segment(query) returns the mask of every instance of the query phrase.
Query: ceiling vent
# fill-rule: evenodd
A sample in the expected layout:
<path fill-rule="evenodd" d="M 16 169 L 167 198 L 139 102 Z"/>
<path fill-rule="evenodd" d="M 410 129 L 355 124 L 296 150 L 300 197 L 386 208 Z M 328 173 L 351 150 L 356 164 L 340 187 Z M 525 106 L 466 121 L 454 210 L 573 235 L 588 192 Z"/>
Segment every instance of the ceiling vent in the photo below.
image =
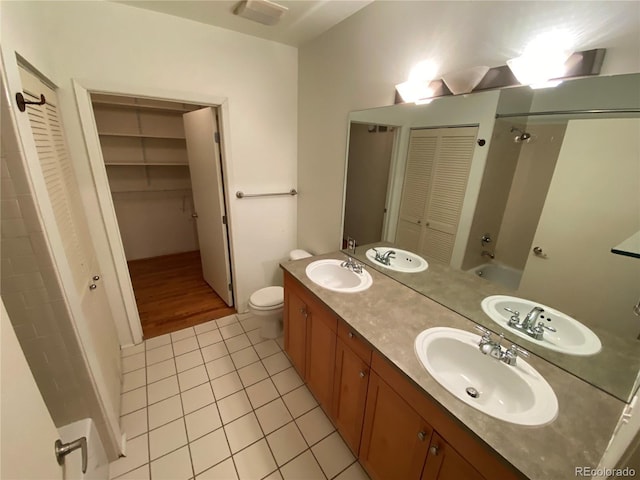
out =
<path fill-rule="evenodd" d="M 234 14 L 265 25 L 274 25 L 279 21 L 281 17 L 289 8 L 277 4 L 268 0 L 244 0 L 238 4 L 234 10 Z"/>

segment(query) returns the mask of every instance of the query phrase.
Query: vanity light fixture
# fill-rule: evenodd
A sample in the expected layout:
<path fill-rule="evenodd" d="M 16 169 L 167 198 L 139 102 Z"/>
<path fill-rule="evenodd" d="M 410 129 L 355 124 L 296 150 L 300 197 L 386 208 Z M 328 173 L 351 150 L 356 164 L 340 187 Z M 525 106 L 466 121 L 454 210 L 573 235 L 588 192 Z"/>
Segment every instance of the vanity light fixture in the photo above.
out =
<path fill-rule="evenodd" d="M 507 61 L 507 65 L 519 82 L 523 85 L 529 85 L 532 89 L 554 87 L 560 84 L 568 69 L 566 63 L 572 54 L 571 47 L 572 41 L 570 36 L 564 32 L 554 31 L 539 36 L 528 45 L 521 56 Z"/>
<path fill-rule="evenodd" d="M 431 99 L 435 93 L 434 89 L 430 87 L 430 83 L 437 73 L 438 67 L 433 61 L 427 60 L 420 62 L 413 67 L 410 73 L 407 81 L 395 86 L 398 93 L 405 102 L 414 102 L 418 104 L 430 103 Z"/>
<path fill-rule="evenodd" d="M 282 16 L 288 9 L 288 8 L 268 0 L 243 0 L 234 8 L 233 13 L 241 17 L 266 25 L 273 25 L 277 24 Z"/>

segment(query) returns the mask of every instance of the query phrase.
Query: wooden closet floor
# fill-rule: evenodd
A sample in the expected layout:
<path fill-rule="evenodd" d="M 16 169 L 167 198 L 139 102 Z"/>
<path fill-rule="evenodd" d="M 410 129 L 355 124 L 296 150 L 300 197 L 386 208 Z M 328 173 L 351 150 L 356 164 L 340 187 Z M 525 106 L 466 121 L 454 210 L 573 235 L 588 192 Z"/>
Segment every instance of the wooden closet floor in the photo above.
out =
<path fill-rule="evenodd" d="M 196 251 L 130 261 L 128 265 L 141 322 L 144 338 L 147 339 L 223 317 L 236 313 L 235 308 L 227 306 L 205 281 L 202 276 L 202 270 L 199 251 Z"/>

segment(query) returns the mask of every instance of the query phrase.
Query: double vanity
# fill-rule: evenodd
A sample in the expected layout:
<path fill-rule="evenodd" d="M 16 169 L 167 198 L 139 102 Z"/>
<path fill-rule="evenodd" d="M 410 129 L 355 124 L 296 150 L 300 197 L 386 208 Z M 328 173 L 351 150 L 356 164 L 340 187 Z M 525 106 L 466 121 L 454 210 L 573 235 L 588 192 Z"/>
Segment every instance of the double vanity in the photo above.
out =
<path fill-rule="evenodd" d="M 338 252 L 282 264 L 285 274 L 285 349 L 299 373 L 372 479 L 438 479 L 472 479 L 515 478 L 546 479 L 574 478 L 576 467 L 597 467 L 625 404 L 513 344 L 379 272 Z M 558 350 L 574 349 L 577 355 L 600 346 L 596 336 L 572 318 L 541 305 L 530 306 L 516 297 L 486 298 L 485 312 L 493 321 Z M 392 252 L 379 248 L 366 254 L 369 261 L 390 262 L 384 266 L 402 272 L 430 268 L 424 260 L 406 251 Z"/>

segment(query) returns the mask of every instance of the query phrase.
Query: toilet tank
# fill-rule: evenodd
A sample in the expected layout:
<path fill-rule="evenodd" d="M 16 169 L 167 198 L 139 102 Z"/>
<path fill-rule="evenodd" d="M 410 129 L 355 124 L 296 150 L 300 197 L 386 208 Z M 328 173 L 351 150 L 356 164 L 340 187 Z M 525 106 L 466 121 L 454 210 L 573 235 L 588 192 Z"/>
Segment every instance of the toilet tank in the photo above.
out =
<path fill-rule="evenodd" d="M 292 250 L 289 254 L 289 259 L 292 260 L 297 260 L 310 257 L 312 256 L 310 253 L 304 250 L 298 249 L 294 249 L 296 250 Z"/>

